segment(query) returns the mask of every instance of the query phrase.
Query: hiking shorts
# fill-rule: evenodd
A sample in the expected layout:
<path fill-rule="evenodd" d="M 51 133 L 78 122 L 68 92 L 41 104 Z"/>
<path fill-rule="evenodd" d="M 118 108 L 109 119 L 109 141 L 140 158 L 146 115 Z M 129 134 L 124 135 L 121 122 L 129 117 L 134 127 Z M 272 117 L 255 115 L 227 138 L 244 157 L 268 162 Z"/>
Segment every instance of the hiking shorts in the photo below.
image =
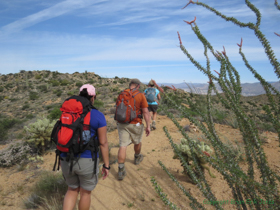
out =
<path fill-rule="evenodd" d="M 158 105 L 148 105 L 148 109 L 150 113 L 151 112 L 156 113 L 158 108 Z"/>
<path fill-rule="evenodd" d="M 91 191 L 95 188 L 98 181 L 98 166 L 96 172 L 96 174 L 93 174 L 94 166 L 95 168 L 94 160 L 91 159 L 93 158 L 79 158 L 78 161 L 74 160 L 72 172 L 70 172 L 70 163 L 72 162 L 68 161 L 68 163 L 65 159 L 67 158 L 62 158 L 61 163 L 61 167 L 64 179 L 65 179 L 66 183 L 70 188 L 75 189 L 79 187 L 83 188 L 84 190 Z M 97 161 L 97 167 L 99 164 L 99 158 Z"/>
<path fill-rule="evenodd" d="M 141 143 L 143 133 L 144 129 L 144 125 L 142 124 L 138 125 L 138 126 L 135 124 L 124 124 L 118 123 L 117 125 L 119 137 L 119 142 L 120 146 L 127 146 L 132 143 L 134 144 L 138 144 Z"/>

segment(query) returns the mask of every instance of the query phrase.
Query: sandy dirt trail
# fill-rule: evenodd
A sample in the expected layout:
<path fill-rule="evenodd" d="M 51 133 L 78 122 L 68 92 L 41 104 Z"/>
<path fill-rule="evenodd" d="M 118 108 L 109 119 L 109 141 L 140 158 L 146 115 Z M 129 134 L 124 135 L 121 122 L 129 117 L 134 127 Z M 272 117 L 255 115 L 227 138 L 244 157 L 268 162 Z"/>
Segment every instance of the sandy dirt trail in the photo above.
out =
<path fill-rule="evenodd" d="M 118 169 L 118 164 L 112 164 L 109 177 L 104 180 L 100 179 L 97 186 L 92 193 L 92 199 L 91 210 L 106 210 L 136 209 L 147 210 L 169 209 L 158 196 L 150 180 L 153 176 L 159 185 L 168 196 L 169 200 L 174 203 L 181 209 L 191 209 L 189 205 L 189 200 L 170 178 L 158 163 L 159 159 L 175 177 L 199 202 L 203 203 L 204 198 L 196 186 L 192 184 L 187 176 L 181 173 L 183 168 L 180 164 L 179 160 L 172 159 L 173 153 L 171 146 L 163 130 L 164 125 L 167 127 L 175 143 L 179 142 L 182 136 L 172 121 L 165 116 L 158 116 L 157 121 L 157 129 L 151 132 L 150 137 L 143 136 L 142 143 L 142 153 L 145 159 L 138 165 L 134 165 L 134 155 L 133 144 L 127 148 L 127 156 L 125 165 L 127 172 L 127 176 L 120 182 L 117 177 Z M 0 168 L 0 191 L 1 201 L 0 209 L 6 210 L 14 210 L 23 209 L 23 199 L 29 196 L 28 190 L 35 182 L 37 178 L 36 174 L 42 171 L 52 171 L 55 157 L 53 153 L 44 156 L 44 162 L 38 165 L 38 169 L 34 170 L 17 171 L 15 167 L 7 169 Z M 217 171 L 211 169 L 212 173 L 217 177 L 212 179 L 206 171 L 205 175 L 211 188 L 219 201 L 228 200 L 232 200 L 231 191 L 226 182 Z M 264 149 L 267 155 L 269 163 L 274 171 L 280 172 L 279 155 L 279 144 L 276 134 L 268 132 L 266 137 L 270 142 L 264 145 Z M 228 126 L 222 125 L 216 125 L 217 132 L 222 139 L 241 141 L 242 136 L 239 131 Z M 118 135 L 117 130 L 108 133 L 108 140 L 110 145 L 118 145 Z M 113 161 L 117 159 L 118 147 L 113 147 L 110 152 L 110 160 Z M 225 204 L 223 209 L 236 209 L 236 205 L 229 204 Z M 180 124 L 184 126 L 189 124 L 188 119 L 181 119 Z M 202 133 L 189 133 L 189 135 L 195 138 L 199 138 Z M 215 209 L 210 205 L 205 205 L 205 209 Z M 107 120 L 113 120 L 109 116 Z M 1 145 L 0 149 L 5 147 Z"/>

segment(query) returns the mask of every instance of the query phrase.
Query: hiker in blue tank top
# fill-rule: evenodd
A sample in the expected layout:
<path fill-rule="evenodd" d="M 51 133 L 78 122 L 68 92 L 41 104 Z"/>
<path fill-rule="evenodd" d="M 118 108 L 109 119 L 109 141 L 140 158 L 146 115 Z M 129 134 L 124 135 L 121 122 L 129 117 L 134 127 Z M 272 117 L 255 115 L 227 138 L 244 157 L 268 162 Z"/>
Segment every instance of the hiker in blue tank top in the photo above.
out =
<path fill-rule="evenodd" d="M 155 130 L 156 128 L 156 123 L 157 111 L 159 104 L 159 100 L 161 99 L 160 94 L 160 90 L 162 93 L 164 92 L 162 88 L 158 86 L 156 82 L 154 82 L 156 81 L 151 79 L 149 83 L 148 84 L 148 88 L 144 91 L 148 104 L 148 109 L 152 118 L 151 130 Z"/>
<path fill-rule="evenodd" d="M 71 165 L 70 161 L 66 160 L 67 154 L 62 152 L 61 157 L 61 164 L 62 172 L 68 188 L 67 192 L 64 198 L 63 209 L 67 210 L 71 210 L 75 207 L 78 196 L 80 192 L 79 209 L 90 209 L 91 197 L 91 191 L 96 187 L 98 180 L 98 176 L 99 154 L 94 152 L 90 150 L 86 150 L 80 154 L 75 154 L 76 159 L 74 161 L 72 168 L 72 172 L 70 172 Z M 92 139 L 96 133 L 99 144 L 102 156 L 104 163 L 102 169 L 103 181 L 109 174 L 109 150 L 107 138 L 107 128 L 105 116 L 99 111 L 92 106 L 91 110 L 84 118 L 82 138 L 85 145 Z M 86 84 L 81 87 L 79 96 L 82 96 L 86 98 L 93 104 L 96 98 L 95 89 L 92 85 Z M 95 174 L 93 173 L 95 168 L 97 168 Z M 97 157 L 97 161 L 93 158 Z"/>

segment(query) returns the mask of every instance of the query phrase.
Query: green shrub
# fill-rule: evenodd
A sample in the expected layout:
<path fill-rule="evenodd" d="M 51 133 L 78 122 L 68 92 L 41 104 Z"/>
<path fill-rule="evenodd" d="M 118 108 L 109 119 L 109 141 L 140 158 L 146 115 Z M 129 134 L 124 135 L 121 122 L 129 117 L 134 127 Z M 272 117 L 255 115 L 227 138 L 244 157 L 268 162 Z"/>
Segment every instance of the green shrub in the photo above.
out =
<path fill-rule="evenodd" d="M 39 80 L 40 79 L 43 77 L 39 74 L 36 74 L 35 77 L 35 79 Z"/>
<path fill-rule="evenodd" d="M 94 101 L 94 106 L 98 109 L 104 106 L 104 102 L 97 100 Z"/>
<path fill-rule="evenodd" d="M 15 91 L 15 92 L 19 92 L 25 88 L 18 86 L 17 87 Z"/>
<path fill-rule="evenodd" d="M 36 92 L 30 91 L 29 94 L 29 99 L 31 100 L 35 100 L 39 98 L 39 94 Z"/>
<path fill-rule="evenodd" d="M 48 116 L 47 117 L 48 119 L 53 120 L 58 120 L 59 119 L 62 112 L 60 111 L 60 107 L 56 107 L 54 108 L 50 111 Z"/>
<path fill-rule="evenodd" d="M 65 86 L 66 86 L 71 83 L 67 80 L 65 79 L 64 79 L 60 81 L 60 85 Z"/>
<path fill-rule="evenodd" d="M 92 79 L 91 79 L 87 81 L 87 84 L 94 84 L 94 80 Z"/>
<path fill-rule="evenodd" d="M 33 84 L 34 83 L 30 82 L 29 81 L 28 86 L 30 89 L 33 89 Z"/>
<path fill-rule="evenodd" d="M 54 71 L 53 73 L 52 71 L 52 78 L 57 78 L 60 73 L 58 71 Z"/>
<path fill-rule="evenodd" d="M 47 93 L 45 92 L 49 92 L 48 91 L 47 85 L 39 85 L 37 88 L 42 92 Z"/>
<path fill-rule="evenodd" d="M 18 101 L 20 99 L 16 98 L 10 98 L 9 100 L 12 102 Z"/>
<path fill-rule="evenodd" d="M 15 125 L 20 123 L 21 121 L 16 119 L 12 119 L 7 117 L 1 117 L 0 120 L 0 142 L 1 142 L 5 141 L 8 135 L 8 130 L 14 127 Z"/>
<path fill-rule="evenodd" d="M 2 81 L 6 82 L 8 78 L 7 75 L 2 75 L 1 77 Z"/>
<path fill-rule="evenodd" d="M 31 195 L 24 201 L 25 207 L 28 209 L 35 209 L 41 207 L 44 209 L 51 210 L 61 210 L 62 208 L 63 200 L 68 188 L 61 173 L 55 173 L 47 171 L 44 171 L 41 176 L 34 186 L 31 191 L 32 191 Z"/>
<path fill-rule="evenodd" d="M 66 93 L 68 94 L 66 95 L 70 96 L 75 95 L 74 91 L 71 91 Z"/>
<path fill-rule="evenodd" d="M 223 110 L 219 109 L 214 109 L 212 113 L 213 120 L 215 123 L 224 124 L 226 123 L 226 118 L 228 114 Z"/>
<path fill-rule="evenodd" d="M 3 92 L 4 88 L 3 86 L 0 86 L 0 92 Z"/>
<path fill-rule="evenodd" d="M 61 95 L 63 91 L 59 89 L 60 90 L 55 90 L 52 92 L 58 96 L 58 97 L 61 96 Z"/>
<path fill-rule="evenodd" d="M 76 81 L 76 86 L 79 87 L 80 87 L 84 84 L 80 81 L 78 81 L 77 83 Z"/>
<path fill-rule="evenodd" d="M 27 114 L 25 118 L 27 119 L 31 119 L 35 116 L 32 114 Z"/>
<path fill-rule="evenodd" d="M 5 86 L 6 89 L 9 89 L 13 87 L 15 85 L 12 83 L 7 83 Z"/>
<path fill-rule="evenodd" d="M 60 84 L 61 83 L 57 80 L 51 80 L 50 83 L 51 83 L 53 87 L 59 86 Z"/>
<path fill-rule="evenodd" d="M 126 83 L 126 80 L 124 79 L 122 79 L 118 81 L 120 82 L 118 83 L 122 84 Z"/>
<path fill-rule="evenodd" d="M 115 88 L 114 89 L 113 87 L 112 92 L 116 92 L 120 91 L 118 87 Z"/>
<path fill-rule="evenodd" d="M 25 110 L 29 108 L 31 106 L 29 104 L 25 104 L 24 106 L 23 104 L 22 110 Z"/>
<path fill-rule="evenodd" d="M 51 72 L 48 70 L 47 70 L 44 76 L 46 78 L 48 78 Z"/>

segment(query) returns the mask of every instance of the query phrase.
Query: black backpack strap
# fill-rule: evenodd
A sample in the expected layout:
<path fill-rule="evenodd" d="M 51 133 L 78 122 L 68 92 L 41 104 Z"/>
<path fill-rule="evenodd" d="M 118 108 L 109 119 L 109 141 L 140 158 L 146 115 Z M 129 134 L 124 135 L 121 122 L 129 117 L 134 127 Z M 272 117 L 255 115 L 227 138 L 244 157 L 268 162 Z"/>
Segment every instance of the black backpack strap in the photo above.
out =
<path fill-rule="evenodd" d="M 54 126 L 51 134 L 51 139 L 50 137 L 51 144 L 53 141 L 56 145 L 58 140 L 57 138 L 57 134 L 59 131 L 61 127 L 61 122 L 59 119 Z"/>
<path fill-rule="evenodd" d="M 95 133 L 94 145 L 95 151 L 95 158 L 94 163 L 95 165 L 94 170 L 94 174 L 96 174 L 97 168 L 98 167 L 97 164 L 97 154 L 99 151 L 99 140 L 98 142 L 97 138 Z"/>
<path fill-rule="evenodd" d="M 93 169 L 93 174 L 96 174 L 97 168 L 98 167 L 97 164 L 97 154 L 99 151 L 99 142 L 97 138 L 97 134 L 94 134 L 93 138 L 92 136 L 86 148 L 87 150 L 88 148 L 91 152 L 92 157 L 92 161 L 94 161 L 95 167 Z"/>
<path fill-rule="evenodd" d="M 70 161 L 70 173 L 72 173 L 73 169 L 73 164 L 74 158 L 71 158 Z"/>
<path fill-rule="evenodd" d="M 56 150 L 56 154 L 55 161 L 53 169 L 54 172 L 57 164 L 58 162 L 58 166 L 57 170 L 59 170 L 60 160 L 60 156 L 61 152 L 58 150 Z"/>

